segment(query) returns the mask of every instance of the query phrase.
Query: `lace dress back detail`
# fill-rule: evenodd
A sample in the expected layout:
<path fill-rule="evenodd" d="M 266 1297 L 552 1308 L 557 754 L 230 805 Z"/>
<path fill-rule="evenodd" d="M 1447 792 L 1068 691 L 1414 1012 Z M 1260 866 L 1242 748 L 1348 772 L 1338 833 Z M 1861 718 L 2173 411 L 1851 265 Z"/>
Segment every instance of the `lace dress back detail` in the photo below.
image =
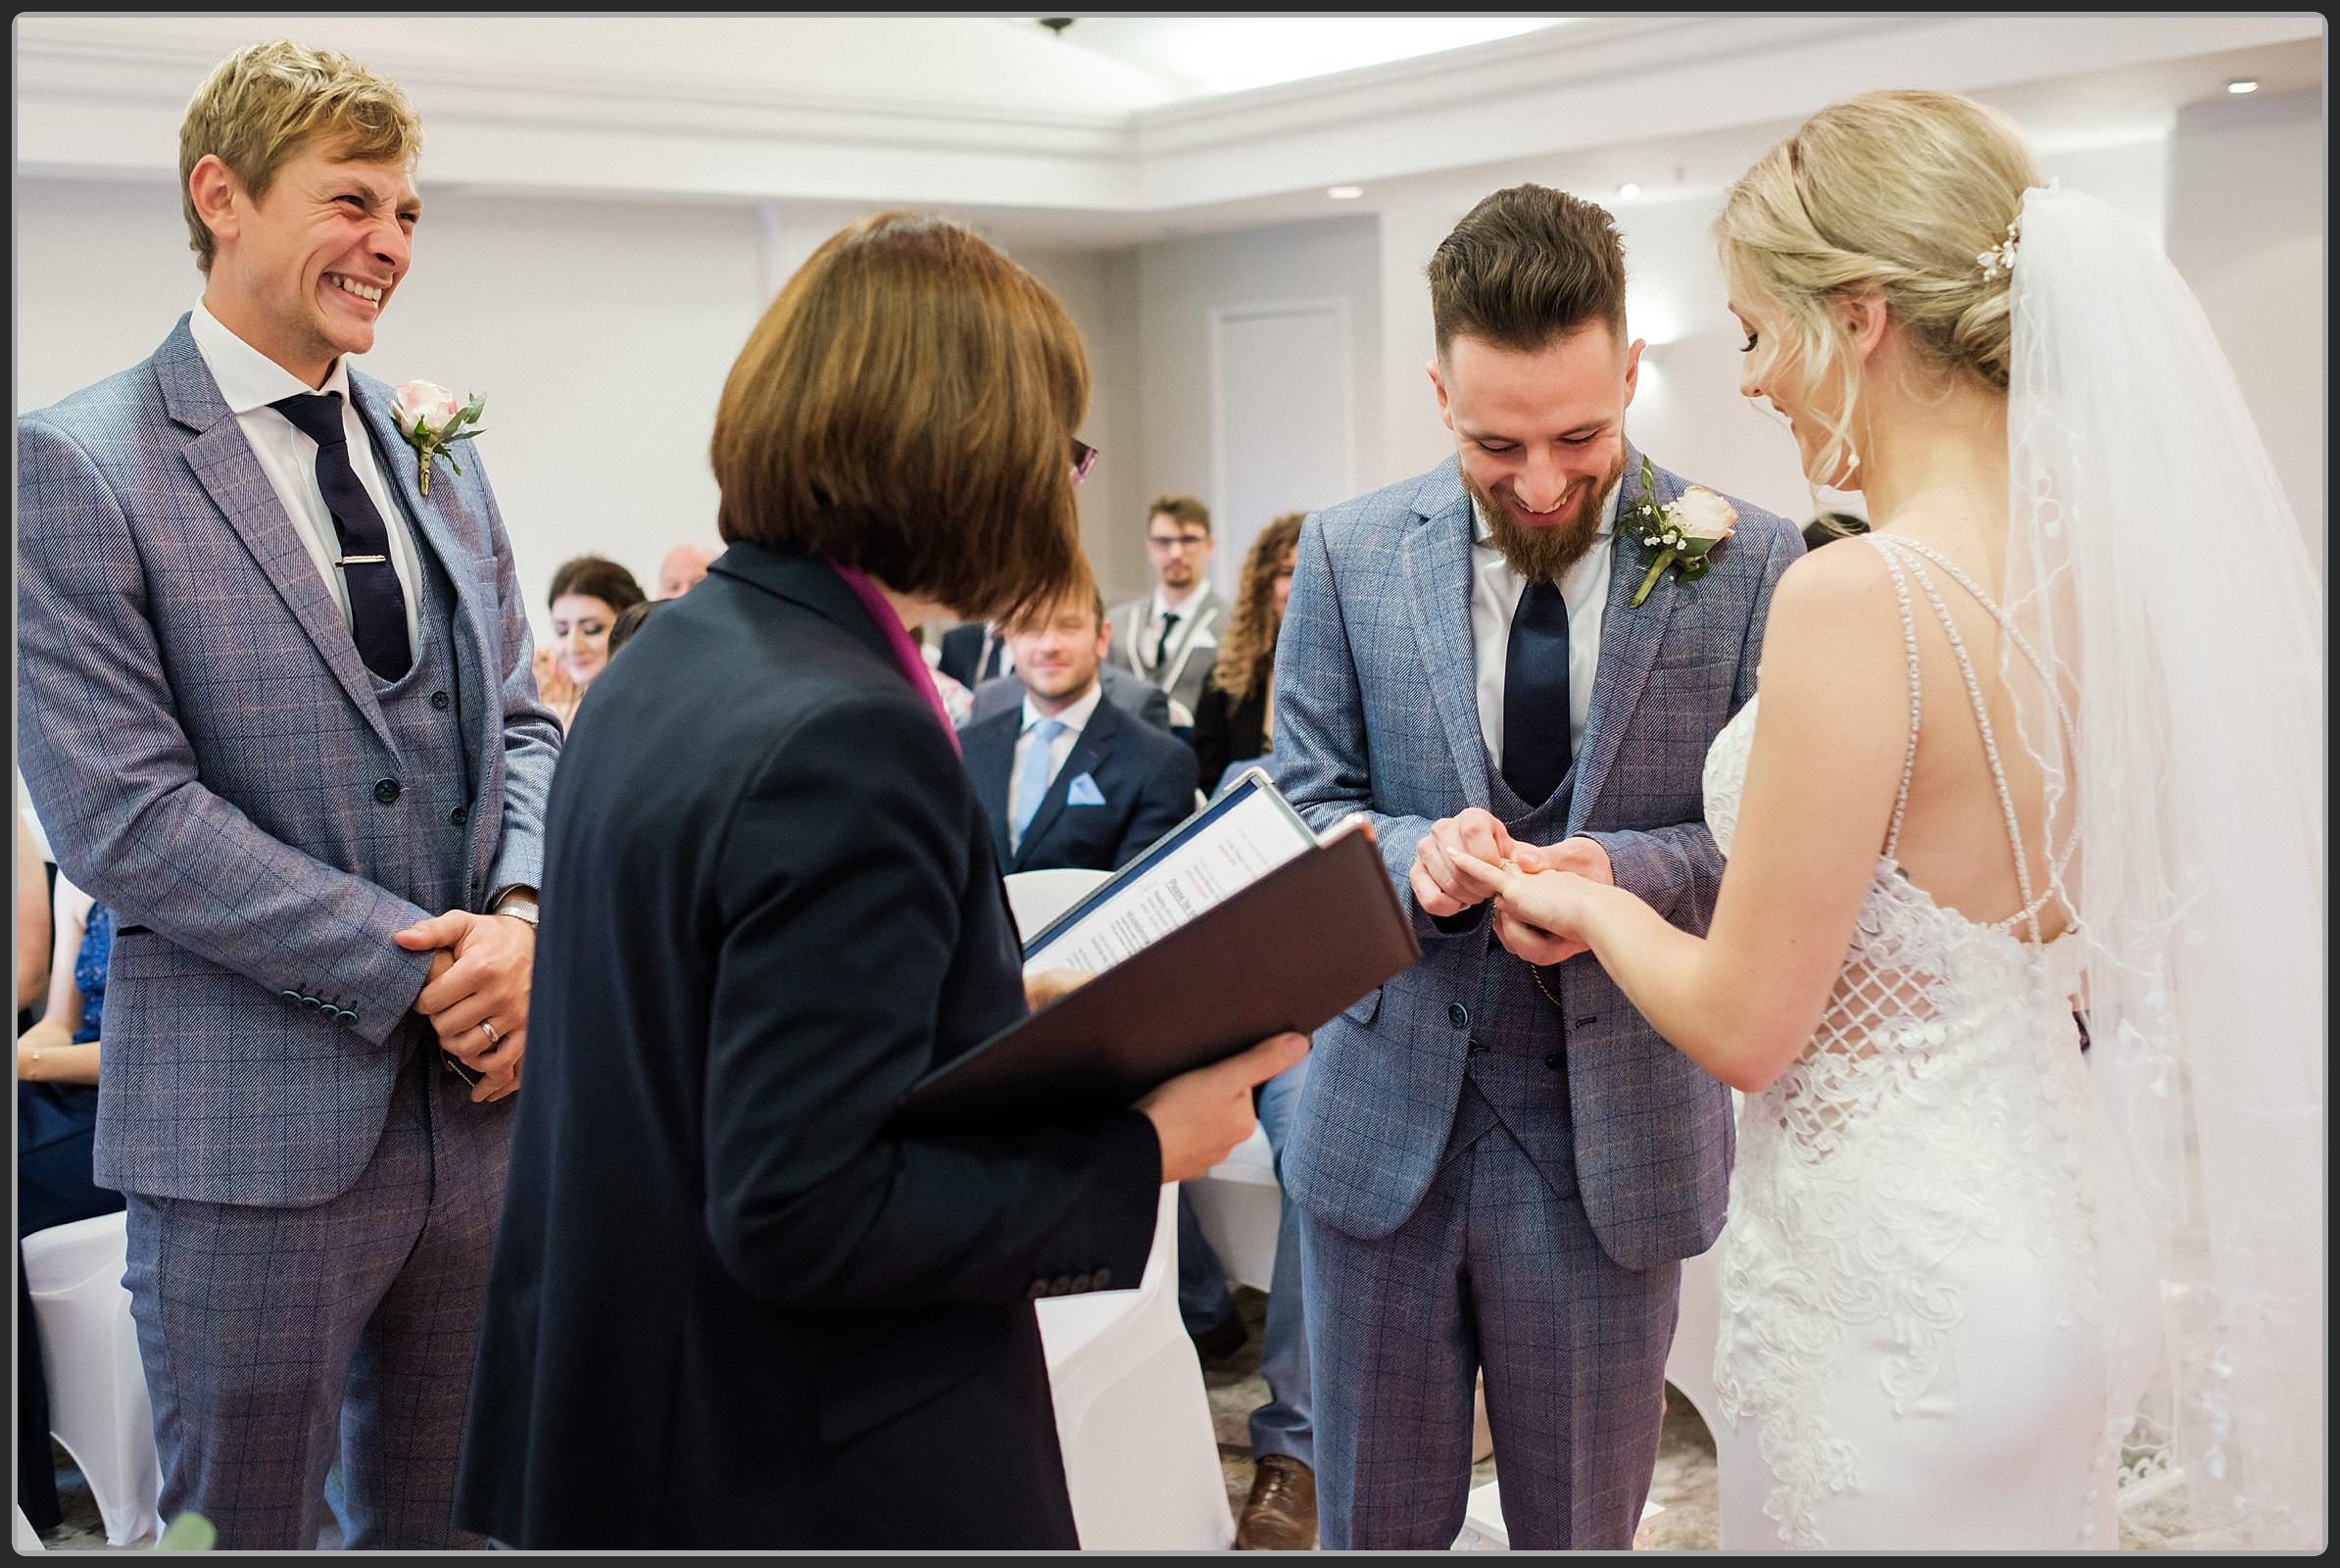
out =
<path fill-rule="evenodd" d="M 2109 1546 L 2114 1454 L 2104 1445 L 2101 1361 L 2094 1357 L 2095 1278 L 2085 1069 L 2072 1017 L 2075 942 L 2041 943 L 2041 911 L 1982 688 L 1928 563 L 1980 602 L 2023 654 L 2039 663 L 2001 612 L 1953 562 L 1915 540 L 1871 534 L 1898 598 L 1910 681 L 1910 734 L 1894 809 L 1837 983 L 1812 1040 L 1787 1072 L 1745 1103 L 1721 1263 L 1726 1319 L 1715 1365 L 1719 1401 L 1740 1458 L 1725 1465 L 1724 1546 Z M 1912 581 L 1926 597 L 1958 662 L 1991 770 L 2023 906 L 2005 920 L 1981 923 L 1944 907 L 1907 879 L 1897 861 L 1925 705 Z M 1726 857 L 1732 845 L 1759 697 L 1728 724 L 1710 749 L 1704 779 L 1707 820 Z"/>

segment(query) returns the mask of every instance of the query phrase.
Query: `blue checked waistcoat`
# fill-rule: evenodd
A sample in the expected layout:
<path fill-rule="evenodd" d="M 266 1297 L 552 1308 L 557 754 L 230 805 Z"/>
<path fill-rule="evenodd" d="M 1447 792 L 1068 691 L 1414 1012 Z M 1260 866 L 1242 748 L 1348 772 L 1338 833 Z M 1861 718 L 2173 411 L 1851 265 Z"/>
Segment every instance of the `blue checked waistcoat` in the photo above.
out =
<path fill-rule="evenodd" d="M 351 396 L 417 548 L 419 629 L 414 668 L 391 684 L 366 669 L 339 611 L 204 365 L 183 318 L 152 359 L 18 421 L 22 767 L 65 873 L 116 910 L 120 926 L 109 975 L 95 1156 L 98 1181 L 126 1192 L 217 1202 L 299 1206 L 327 1200 L 355 1182 L 380 1138 L 398 1069 L 428 1032 L 410 1010 L 430 961 L 392 943 L 395 930 L 449 908 L 480 909 L 496 888 L 541 882 L 544 806 L 561 735 L 533 689 L 529 634 L 506 534 L 474 448 L 458 475 L 442 461 L 423 498 L 414 454 L 396 435 L 386 384 L 352 371 Z M 503 1138 L 507 1115 L 483 1115 L 448 1135 Z"/>
<path fill-rule="evenodd" d="M 1705 1251 L 1723 1227 L 1732 1137 L 1728 1090 L 1655 1034 L 1588 953 L 1545 972 L 1546 999 L 1529 966 L 1497 943 L 1485 907 L 1445 930 L 1415 906 L 1408 880 L 1417 843 L 1433 822 L 1474 806 L 1493 811 L 1516 837 L 1540 844 L 1584 833 L 1609 853 L 1616 879 L 1683 928 L 1703 932 L 1721 876 L 1721 858 L 1703 822 L 1702 768 L 1710 741 L 1753 692 L 1770 591 L 1804 545 L 1792 523 L 1737 500 L 1737 531 L 1693 584 L 1667 575 L 1638 609 L 1627 609 L 1651 556 L 1620 527 L 1587 722 L 1569 773 L 1548 802 L 1521 802 L 1490 764 L 1477 711 L 1472 622 L 1472 512 L 1452 459 L 1432 471 L 1312 515 L 1304 526 L 1277 661 L 1275 758 L 1279 786 L 1320 832 L 1355 810 L 1373 816 L 1385 860 L 1425 950 L 1422 959 L 1319 1030 L 1284 1171 L 1296 1200 L 1312 1218 L 1367 1240 L 1393 1232 L 1422 1200 L 1454 1128 L 1465 1072 L 1558 1193 L 1578 1193 L 1602 1247 L 1620 1266 L 1647 1268 Z M 1658 468 L 1655 499 L 1668 504 L 1686 482 Z M 1627 446 L 1626 498 L 1637 497 L 1641 456 Z"/>

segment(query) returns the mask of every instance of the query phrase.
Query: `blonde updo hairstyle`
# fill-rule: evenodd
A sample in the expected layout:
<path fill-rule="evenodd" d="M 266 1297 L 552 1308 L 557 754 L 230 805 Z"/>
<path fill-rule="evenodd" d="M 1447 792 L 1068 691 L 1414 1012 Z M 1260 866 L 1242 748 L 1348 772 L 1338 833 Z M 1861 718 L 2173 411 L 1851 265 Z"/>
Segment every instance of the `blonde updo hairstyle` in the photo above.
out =
<path fill-rule="evenodd" d="M 1837 382 L 1843 394 L 1810 476 L 1816 485 L 1831 483 L 1860 462 L 1853 442 L 1863 368 L 1850 348 L 1838 300 L 1878 295 L 1923 363 L 1950 382 L 1963 375 L 2003 393 L 2008 386 L 2012 341 L 2009 272 L 1986 277 L 1977 256 L 2005 242 L 2027 188 L 2044 183 L 2016 124 L 1995 110 L 1957 95 L 1916 89 L 1869 92 L 1828 106 L 1769 151 L 1731 190 L 1713 230 L 1726 274 L 1779 306 L 1785 327 L 1772 354 L 1800 363 L 1807 389 Z"/>

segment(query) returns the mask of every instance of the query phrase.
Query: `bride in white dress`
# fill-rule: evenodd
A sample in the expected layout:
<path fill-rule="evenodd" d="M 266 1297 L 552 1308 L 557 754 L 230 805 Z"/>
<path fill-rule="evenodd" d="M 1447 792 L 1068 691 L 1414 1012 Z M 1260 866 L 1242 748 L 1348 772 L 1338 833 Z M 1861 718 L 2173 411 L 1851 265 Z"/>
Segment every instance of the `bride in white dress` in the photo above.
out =
<path fill-rule="evenodd" d="M 1669 1041 L 1747 1095 L 1721 1259 L 1725 1314 L 1716 1359 L 1724 1548 L 2114 1549 L 2122 1485 L 2149 1470 L 2161 1496 L 2129 1532 L 2184 1544 L 2312 1546 L 2323 1540 L 2321 586 L 2226 366 L 2190 294 L 2148 240 L 2091 198 L 2045 187 L 2016 129 L 1994 111 L 1943 93 L 1864 94 L 1816 115 L 1735 185 L 1715 227 L 1748 349 L 1741 390 L 1785 415 L 1812 481 L 1865 492 L 1876 532 L 1819 550 L 1782 576 L 1770 612 L 1758 690 L 1709 751 L 1705 808 L 1728 866 L 1706 937 L 1678 930 L 1630 894 L 1543 866 L 1526 846 L 1509 867 L 1480 865 L 1506 947 L 1539 963 L 1583 940 Z"/>

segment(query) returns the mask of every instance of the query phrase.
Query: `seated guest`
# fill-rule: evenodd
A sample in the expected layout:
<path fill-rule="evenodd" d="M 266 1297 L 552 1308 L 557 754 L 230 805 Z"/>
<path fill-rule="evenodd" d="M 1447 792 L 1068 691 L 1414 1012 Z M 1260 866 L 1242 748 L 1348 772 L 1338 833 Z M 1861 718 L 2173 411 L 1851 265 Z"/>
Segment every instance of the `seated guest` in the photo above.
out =
<path fill-rule="evenodd" d="M 985 682 L 1012 672 L 1012 661 L 1007 652 L 1005 638 L 996 622 L 970 622 L 946 631 L 940 639 L 939 670 L 970 690 Z"/>
<path fill-rule="evenodd" d="M 1100 666 L 1099 679 L 1105 703 L 1146 724 L 1172 734 L 1172 703 L 1166 693 L 1142 677 L 1131 674 L 1110 662 Z M 974 690 L 970 722 L 979 722 L 1021 708 L 1028 691 L 1016 673 L 1008 673 L 981 683 Z"/>
<path fill-rule="evenodd" d="M 1067 314 L 1038 281 L 966 227 L 896 212 L 862 219 L 820 245 L 763 313 L 722 390 L 710 448 L 727 552 L 601 679 L 568 741 L 552 800 L 530 1051 L 477 1349 L 457 1513 L 467 1526 L 520 1549 L 1070 1550 L 1078 1545 L 1034 1299 L 1139 1284 L 1164 1183 L 1198 1177 L 1250 1132 L 1250 1087 L 1298 1060 L 1305 1038 L 1287 1034 L 1161 1086 L 1128 1108 L 935 1136 L 890 1130 L 889 1110 L 914 1081 L 1024 1016 L 1030 1002 L 984 815 L 908 628 L 940 615 L 993 616 L 1058 596 L 1079 569 L 1072 440 L 1088 399 L 1087 360 Z"/>
<path fill-rule="evenodd" d="M 21 808 L 16 819 L 16 928 L 17 975 L 16 996 L 20 1034 L 34 1021 L 35 1008 L 48 987 L 51 957 L 51 873 L 44 871 L 44 859 Z"/>
<path fill-rule="evenodd" d="M 634 576 L 620 564 L 596 556 L 583 556 L 564 563 L 556 570 L 550 590 L 551 637 L 534 659 L 540 697 L 556 713 L 564 731 L 572 725 L 584 693 L 608 663 L 609 634 L 619 613 L 647 598 Z"/>
<path fill-rule="evenodd" d="M 1192 743 L 1197 759 L 1199 782 L 1207 792 L 1223 788 L 1230 770 L 1248 765 L 1272 748 L 1272 679 L 1277 638 L 1292 586 L 1299 531 L 1307 514 L 1293 513 L 1277 517 L 1255 539 L 1246 557 L 1234 607 L 1211 672 L 1198 698 Z"/>
<path fill-rule="evenodd" d="M 1869 532 L 1869 523 L 1859 515 L 1838 512 L 1824 512 L 1803 527 L 1802 532 L 1808 551 L 1835 540 Z"/>
<path fill-rule="evenodd" d="M 46 964 L 53 974 L 44 1018 L 20 1036 L 18 1054 L 18 1236 L 123 1209 L 123 1196 L 97 1184 L 93 1173 L 101 1013 L 113 934 L 112 912 L 61 878 L 54 899 L 55 945 Z M 35 1530 L 53 1530 L 62 1520 L 51 1458 L 49 1406 L 34 1314 L 19 1258 L 19 1502 Z"/>
<path fill-rule="evenodd" d="M 1111 641 L 1100 595 L 1086 581 L 1009 622 L 1006 629 L 1025 698 L 1019 707 L 971 723 L 960 735 L 967 770 L 990 817 L 995 849 L 1010 872 L 1048 868 L 1117 869 L 1193 812 L 1196 778 L 1194 753 L 1162 729 L 1132 720 L 1105 700 L 1099 674 Z"/>
<path fill-rule="evenodd" d="M 662 560 L 658 576 L 658 588 L 655 602 L 663 602 L 680 597 L 705 577 L 708 565 L 719 552 L 693 542 L 675 546 Z"/>
<path fill-rule="evenodd" d="M 1166 494 L 1155 499 L 1146 513 L 1146 539 L 1157 581 L 1151 594 L 1114 606 L 1108 613 L 1117 637 L 1112 663 L 1160 687 L 1171 698 L 1172 725 L 1191 729 L 1209 672 L 1226 605 L 1206 575 L 1214 546 L 1209 509 L 1192 495 Z"/>

